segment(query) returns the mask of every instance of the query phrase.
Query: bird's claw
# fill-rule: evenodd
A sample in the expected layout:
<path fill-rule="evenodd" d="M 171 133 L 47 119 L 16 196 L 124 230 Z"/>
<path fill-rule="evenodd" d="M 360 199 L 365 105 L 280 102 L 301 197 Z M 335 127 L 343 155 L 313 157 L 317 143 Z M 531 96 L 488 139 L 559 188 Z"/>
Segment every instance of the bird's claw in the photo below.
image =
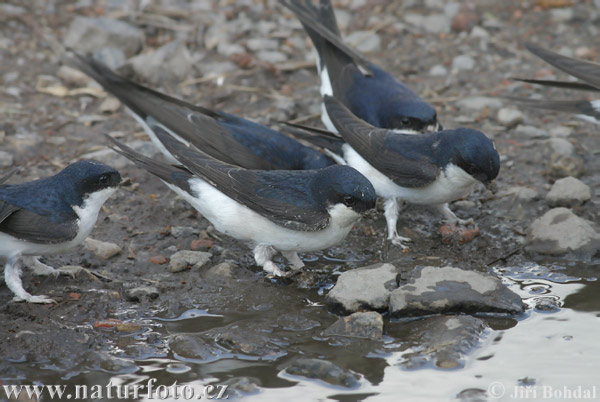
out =
<path fill-rule="evenodd" d="M 451 219 L 445 220 L 446 223 L 459 226 L 474 226 L 475 222 L 473 218 L 465 219 L 461 219 L 457 217 L 455 219 Z"/>
<path fill-rule="evenodd" d="M 402 250 L 406 250 L 410 247 L 404 243 L 412 243 L 412 239 L 411 239 L 407 237 L 403 237 L 396 234 L 391 237 L 387 239 L 391 241 L 391 243 L 402 248 Z"/>
<path fill-rule="evenodd" d="M 28 295 L 24 298 L 17 296 L 16 295 L 13 299 L 14 302 L 22 302 L 24 301 L 28 303 L 39 304 L 57 304 L 57 302 L 47 296 L 43 295 L 38 295 L 34 296 L 32 295 Z"/>

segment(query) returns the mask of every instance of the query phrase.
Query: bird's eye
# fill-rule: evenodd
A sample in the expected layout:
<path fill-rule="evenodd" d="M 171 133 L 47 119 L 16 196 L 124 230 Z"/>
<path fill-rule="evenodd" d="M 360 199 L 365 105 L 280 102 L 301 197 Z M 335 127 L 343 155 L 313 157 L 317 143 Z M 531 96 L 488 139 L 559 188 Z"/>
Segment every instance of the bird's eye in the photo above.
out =
<path fill-rule="evenodd" d="M 352 206 L 354 205 L 356 200 L 353 196 L 347 195 L 343 197 L 343 203 L 347 206 Z"/>
<path fill-rule="evenodd" d="M 410 124 L 410 119 L 407 117 L 405 117 L 401 119 L 401 121 L 402 125 L 407 126 Z"/>
<path fill-rule="evenodd" d="M 105 174 L 102 174 L 98 179 L 98 184 L 103 185 L 105 185 L 109 183 L 110 179 L 109 175 Z"/>
<path fill-rule="evenodd" d="M 476 175 L 481 174 L 483 172 L 481 168 L 475 165 L 471 165 L 469 170 L 470 170 L 469 174 Z"/>

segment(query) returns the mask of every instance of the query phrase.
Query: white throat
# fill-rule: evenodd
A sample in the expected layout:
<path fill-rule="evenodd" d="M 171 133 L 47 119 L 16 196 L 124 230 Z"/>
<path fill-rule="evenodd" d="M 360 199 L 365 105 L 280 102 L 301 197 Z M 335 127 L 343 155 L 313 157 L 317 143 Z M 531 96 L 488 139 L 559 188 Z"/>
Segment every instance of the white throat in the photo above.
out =
<path fill-rule="evenodd" d="M 115 192 L 116 188 L 108 188 L 89 194 L 84 200 L 81 207 L 75 206 L 72 208 L 79 218 L 78 222 L 79 230 L 78 238 L 82 236 L 82 240 L 87 237 L 93 228 L 97 219 L 100 210 L 102 206 L 111 195 Z"/>

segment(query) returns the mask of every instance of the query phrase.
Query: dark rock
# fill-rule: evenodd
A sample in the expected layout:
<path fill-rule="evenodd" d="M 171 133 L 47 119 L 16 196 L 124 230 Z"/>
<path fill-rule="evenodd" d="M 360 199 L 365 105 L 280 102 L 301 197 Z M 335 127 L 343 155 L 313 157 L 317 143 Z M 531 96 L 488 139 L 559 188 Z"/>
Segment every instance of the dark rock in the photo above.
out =
<path fill-rule="evenodd" d="M 547 212 L 541 217 L 535 220 L 529 227 L 526 242 L 526 250 L 536 253 L 552 255 L 561 255 L 571 252 L 586 257 L 594 255 L 600 248 L 600 235 L 595 229 L 590 222 L 577 216 L 567 208 L 554 208 Z"/>
<path fill-rule="evenodd" d="M 359 385 L 357 376 L 349 372 L 342 369 L 329 361 L 318 359 L 301 358 L 296 360 L 289 366 L 285 370 L 288 374 L 317 379 L 333 385 L 342 386 L 349 388 L 355 388 Z"/>
<path fill-rule="evenodd" d="M 378 312 L 357 312 L 345 317 L 341 318 L 322 332 L 322 336 L 329 336 L 333 335 L 351 337 L 372 339 L 373 340 L 381 340 L 383 336 L 383 318 Z"/>
<path fill-rule="evenodd" d="M 182 358 L 199 360 L 203 362 L 208 362 L 218 359 L 224 352 L 223 350 L 213 345 L 210 341 L 205 339 L 201 336 L 196 334 L 177 334 L 179 335 L 172 336 L 169 341 L 169 348 L 175 353 Z"/>
<path fill-rule="evenodd" d="M 159 296 L 158 288 L 151 286 L 140 286 L 142 287 L 137 287 L 129 289 L 126 293 L 126 297 L 128 301 L 137 302 L 146 300 L 155 299 Z"/>
<path fill-rule="evenodd" d="M 339 276 L 336 284 L 327 296 L 327 303 L 331 311 L 347 314 L 365 309 L 376 310 L 383 310 L 387 309 L 389 301 L 389 295 L 397 286 L 396 278 L 398 273 L 396 267 L 387 263 L 382 264 L 377 264 L 344 272 Z"/>
<path fill-rule="evenodd" d="M 437 367 L 447 369 L 459 368 L 464 366 L 464 355 L 468 353 L 478 345 L 482 333 L 487 327 L 484 321 L 474 317 L 461 315 L 457 316 L 449 316 L 445 315 L 432 317 L 403 324 L 408 343 L 418 351 L 402 355 L 405 360 L 399 365 L 411 369 L 425 367 L 430 361 Z"/>
<path fill-rule="evenodd" d="M 305 331 L 321 326 L 320 322 L 307 318 L 303 315 L 292 313 L 288 313 L 282 315 L 277 318 L 277 322 L 278 326 L 285 330 L 290 331 Z"/>
<path fill-rule="evenodd" d="M 470 313 L 502 313 L 515 314 L 523 311 L 523 304 L 520 297 L 505 286 L 499 279 L 492 275 L 450 267 L 419 266 L 414 269 L 407 283 L 392 292 L 390 298 L 390 314 L 394 317 L 408 317 L 451 312 Z"/>
<path fill-rule="evenodd" d="M 276 359 L 287 354 L 278 344 L 280 341 L 269 336 L 263 322 L 236 322 L 224 327 L 214 328 L 203 333 L 203 335 L 213 340 L 234 353 L 241 353 L 246 355 L 259 356 L 264 359 Z"/>
<path fill-rule="evenodd" d="M 92 53 L 103 47 L 112 47 L 120 49 L 129 57 L 133 56 L 141 50 L 144 40 L 144 34 L 140 29 L 125 22 L 105 17 L 96 18 L 77 16 L 71 24 L 64 40 L 65 45 L 83 53 Z"/>

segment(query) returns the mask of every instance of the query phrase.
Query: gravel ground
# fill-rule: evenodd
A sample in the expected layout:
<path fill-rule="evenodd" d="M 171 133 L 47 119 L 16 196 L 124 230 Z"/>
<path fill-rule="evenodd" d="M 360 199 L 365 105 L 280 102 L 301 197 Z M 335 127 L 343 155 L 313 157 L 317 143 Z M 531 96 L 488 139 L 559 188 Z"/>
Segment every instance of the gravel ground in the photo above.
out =
<path fill-rule="evenodd" d="M 479 129 L 494 139 L 502 160 L 496 196 L 481 189 L 451 206 L 461 218 L 475 218 L 480 235 L 465 244 L 443 237 L 437 212 L 410 206 L 400 218 L 401 232 L 415 241 L 406 254 L 386 244 L 384 215 L 360 221 L 342 246 L 304 257 L 308 262 L 306 272 L 287 280 L 267 280 L 253 262 L 247 247 L 213 230 L 208 222 L 153 177 L 106 150 L 105 132 L 132 143 L 147 153 L 155 153 L 142 130 L 124 110 L 93 83 L 64 68 L 48 37 L 86 52 L 102 51 L 103 60 L 157 89 L 207 107 L 234 113 L 271 125 L 286 119 L 319 125 L 318 81 L 313 64 L 315 53 L 300 25 L 289 12 L 270 0 L 217 1 L 35 1 L 0 4 L 0 174 L 15 166 L 23 167 L 11 183 L 52 175 L 75 159 L 92 156 L 118 168 L 125 179 L 123 185 L 106 204 L 90 237 L 121 246 L 121 252 L 109 257 L 84 246 L 70 254 L 46 257 L 47 264 L 83 266 L 91 272 L 57 278 L 34 277 L 26 270 L 23 279 L 28 292 L 53 296 L 58 305 L 12 304 L 10 290 L 0 285 L 0 380 L 6 383 L 38 380 L 94 383 L 115 374 L 127 374 L 153 363 L 172 374 L 168 367 L 188 364 L 194 368 L 175 378 L 183 382 L 210 376 L 232 381 L 248 375 L 241 365 L 194 364 L 230 358 L 268 361 L 255 374 L 261 387 L 288 386 L 292 383 L 276 375 L 299 353 L 326 359 L 376 385 L 384 370 L 365 355 L 381 346 L 375 341 L 342 343 L 357 354 L 349 359 L 338 356 L 339 345 L 324 344 L 314 338 L 338 319 L 325 308 L 325 295 L 342 271 L 391 260 L 404 273 L 418 265 L 453 266 L 486 273 L 490 266 L 521 266 L 533 262 L 562 266 L 577 265 L 583 277 L 599 265 L 592 251 L 549 253 L 543 235 L 587 241 L 597 235 L 600 172 L 598 128 L 565 114 L 521 109 L 501 96 L 572 98 L 582 95 L 553 89 L 540 90 L 508 80 L 512 77 L 564 77 L 523 49 L 526 40 L 580 59 L 597 60 L 599 9 L 589 0 L 559 8 L 548 7 L 562 2 L 524 0 L 460 2 L 438 0 L 390 2 L 375 0 L 335 1 L 339 23 L 349 43 L 401 79 L 438 108 L 438 115 L 445 128 L 464 126 Z M 580 220 L 566 227 L 543 226 L 540 235 L 528 234 L 531 223 L 555 207 L 568 207 L 574 216 L 592 222 L 590 232 Z M 407 348 L 436 325 L 401 329 L 384 314 L 383 334 Z M 169 269 L 173 254 L 182 250 L 202 251 L 197 266 Z M 546 199 L 556 179 L 575 175 L 589 190 L 561 185 Z M 329 367 L 314 368 L 314 361 L 296 361 L 294 373 L 337 371 Z M 513 326 L 517 321 L 506 318 L 484 320 L 492 328 Z M 342 386 L 357 386 L 344 370 L 341 375 L 332 374 Z M 464 320 L 470 334 L 482 334 L 481 323 Z M 89 28 L 104 24 L 118 35 L 102 35 Z M 191 311 L 195 313 L 178 322 L 164 321 Z M 468 350 L 442 361 L 463 359 Z"/>

